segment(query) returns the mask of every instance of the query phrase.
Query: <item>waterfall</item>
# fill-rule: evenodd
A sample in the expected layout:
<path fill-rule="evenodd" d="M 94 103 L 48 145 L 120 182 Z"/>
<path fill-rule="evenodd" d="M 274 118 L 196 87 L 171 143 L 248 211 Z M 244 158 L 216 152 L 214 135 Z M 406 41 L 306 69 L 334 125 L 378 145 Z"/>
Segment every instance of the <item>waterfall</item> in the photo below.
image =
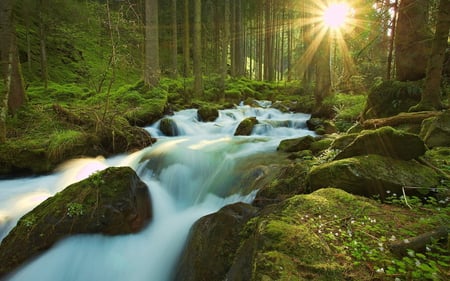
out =
<path fill-rule="evenodd" d="M 237 180 L 236 164 L 257 153 L 275 150 L 281 139 L 297 137 L 312 134 L 305 126 L 308 115 L 304 114 L 282 113 L 275 109 L 240 106 L 234 109 L 222 110 L 215 122 L 202 123 L 197 120 L 196 110 L 186 110 L 178 112 L 171 116 L 178 129 L 178 137 L 165 137 L 159 129 L 159 121 L 146 129 L 154 136 L 158 138 L 158 142 L 152 146 L 127 156 L 123 155 L 108 159 L 98 158 L 69 161 L 52 175 L 39 177 L 9 180 L 0 180 L 0 240 L 4 237 L 22 215 L 50 196 L 61 190 L 68 185 L 89 176 L 93 172 L 111 166 L 131 166 L 149 187 L 152 198 L 154 219 L 146 229 L 137 234 L 109 237 L 98 235 L 80 235 L 65 239 L 37 258 L 21 268 L 6 280 L 82 281 L 86 280 L 107 281 L 140 281 L 144 280 L 159 281 L 170 280 L 173 269 L 186 241 L 189 230 L 193 223 L 201 217 L 216 211 L 225 205 L 237 202 L 252 202 L 256 192 L 245 194 L 232 192 Z M 247 117 L 256 117 L 260 123 L 254 128 L 251 136 L 233 136 L 234 131 L 242 120 Z"/>

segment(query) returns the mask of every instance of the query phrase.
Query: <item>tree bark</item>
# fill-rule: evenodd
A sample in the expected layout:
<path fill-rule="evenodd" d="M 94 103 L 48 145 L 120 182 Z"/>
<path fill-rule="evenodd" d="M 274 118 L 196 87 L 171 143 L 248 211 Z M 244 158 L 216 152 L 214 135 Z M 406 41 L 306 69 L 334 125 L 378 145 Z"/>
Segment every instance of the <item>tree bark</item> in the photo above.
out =
<path fill-rule="evenodd" d="M 322 106 L 323 100 L 327 97 L 331 95 L 331 84 L 330 55 L 330 35 L 328 30 L 320 43 L 318 52 L 316 54 L 316 76 L 315 99 L 315 108 L 317 112 Z"/>
<path fill-rule="evenodd" d="M 171 74 L 172 78 L 176 78 L 178 74 L 178 42 L 178 34 L 177 13 L 177 0 L 172 0 L 171 3 L 171 18 L 172 44 L 171 49 L 172 47 L 171 54 Z"/>
<path fill-rule="evenodd" d="M 18 56 L 17 46 L 16 46 L 13 22 L 12 8 L 13 2 L 12 0 L 2 0 L 0 3 L 0 143 L 4 143 L 6 140 L 6 119 L 8 112 L 14 113 L 25 101 L 25 93 Z"/>
<path fill-rule="evenodd" d="M 145 54 L 144 77 L 144 81 L 146 85 L 151 86 L 156 86 L 159 82 L 160 76 L 159 53 L 159 35 L 158 4 L 158 0 L 146 0 L 145 5 Z"/>
<path fill-rule="evenodd" d="M 415 81 L 425 78 L 426 67 L 430 49 L 430 37 L 427 30 L 428 22 L 428 12 L 429 0 L 401 0 L 399 6 L 397 23 L 395 37 L 395 48 L 396 78 L 400 81 Z"/>
<path fill-rule="evenodd" d="M 201 4 L 201 0 L 194 0 L 194 23 L 193 30 L 194 34 L 193 43 L 193 57 L 194 79 L 194 96 L 201 96 L 203 93 L 202 65 L 202 49 L 201 40 L 202 36 L 201 31 L 201 11 L 202 7 Z"/>
<path fill-rule="evenodd" d="M 47 57 L 46 36 L 46 29 L 44 15 L 44 11 L 46 10 L 47 4 L 46 0 L 40 0 L 39 15 L 39 29 L 40 51 L 40 59 L 41 73 L 41 77 L 42 81 L 44 84 L 45 89 L 47 89 L 48 85 L 48 74 Z"/>
<path fill-rule="evenodd" d="M 190 73 L 190 31 L 189 10 L 189 0 L 185 0 L 184 3 L 184 20 L 183 29 L 184 33 L 183 38 L 183 59 L 184 77 L 188 77 Z"/>
<path fill-rule="evenodd" d="M 416 106 L 412 107 L 410 111 L 435 110 L 439 110 L 443 108 L 443 105 L 441 99 L 441 92 L 440 87 L 442 76 L 443 66 L 445 58 L 445 53 L 448 46 L 448 40 L 450 25 L 450 0 L 440 0 L 435 33 L 432 45 L 431 54 L 428 61 L 426 75 L 424 91 L 423 89 L 420 103 Z"/>
<path fill-rule="evenodd" d="M 230 40 L 230 0 L 224 0 L 223 26 L 223 35 L 221 39 L 222 40 L 221 55 L 221 66 L 220 95 L 220 99 L 223 100 L 225 96 L 225 82 L 228 72 L 228 51 Z"/>

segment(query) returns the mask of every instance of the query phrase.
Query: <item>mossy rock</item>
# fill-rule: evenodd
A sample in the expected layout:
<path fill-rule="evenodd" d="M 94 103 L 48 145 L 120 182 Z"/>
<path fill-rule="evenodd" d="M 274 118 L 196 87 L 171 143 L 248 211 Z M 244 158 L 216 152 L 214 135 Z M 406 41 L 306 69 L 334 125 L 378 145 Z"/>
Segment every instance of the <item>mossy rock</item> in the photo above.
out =
<path fill-rule="evenodd" d="M 168 136 L 178 136 L 179 132 L 178 133 L 178 128 L 176 122 L 172 119 L 167 117 L 162 119 L 161 120 L 159 126 L 160 131 L 165 135 Z"/>
<path fill-rule="evenodd" d="M 324 150 L 328 148 L 332 142 L 332 139 L 320 137 L 314 137 L 310 135 L 294 139 L 290 139 L 282 140 L 277 148 L 277 151 L 287 152 L 290 153 L 303 151 L 310 150 L 313 154 L 317 154 Z"/>
<path fill-rule="evenodd" d="M 334 123 L 331 120 L 313 117 L 306 122 L 309 129 L 316 132 L 319 135 L 332 134 L 337 132 L 338 131 Z"/>
<path fill-rule="evenodd" d="M 118 168 L 110 168 L 97 173 L 82 181 L 69 186 L 54 196 L 49 198 L 21 218 L 16 225 L 0 244 L 0 276 L 7 274 L 28 260 L 43 252 L 62 239 L 75 234 L 97 234 L 116 235 L 134 233 L 144 228 L 152 218 L 152 211 L 150 197 L 147 185 L 141 181 L 134 171 L 128 167 L 120 167 Z"/>
<path fill-rule="evenodd" d="M 254 126 L 258 124 L 258 121 L 256 117 L 248 117 L 241 121 L 236 130 L 234 134 L 236 136 L 248 136 L 252 133 Z"/>
<path fill-rule="evenodd" d="M 422 93 L 421 85 L 417 82 L 386 81 L 371 89 L 367 99 L 366 105 L 362 115 L 363 119 L 381 118 L 396 115 L 402 112 L 408 112 L 409 108 L 419 103 L 421 98 L 421 91 Z"/>
<path fill-rule="evenodd" d="M 298 152 L 304 150 L 309 150 L 311 146 L 311 144 L 317 140 L 319 139 L 309 135 L 307 136 L 301 137 L 299 138 L 282 140 L 277 148 L 277 151 L 287 152 L 289 153 L 294 152 Z"/>
<path fill-rule="evenodd" d="M 369 130 L 361 132 L 358 136 L 335 157 L 335 160 L 347 158 L 360 155 L 376 154 L 398 159 L 409 160 L 417 158 L 425 153 L 426 147 L 423 141 L 416 135 L 408 133 L 388 127 L 383 127 L 376 130 Z"/>
<path fill-rule="evenodd" d="M 219 116 L 219 112 L 217 108 L 212 107 L 208 106 L 201 106 L 198 110 L 197 112 L 198 118 L 200 121 L 207 122 L 212 122 L 216 120 Z"/>
<path fill-rule="evenodd" d="M 437 147 L 441 146 L 442 147 L 446 147 L 450 146 L 450 111 L 447 111 L 442 114 L 436 117 L 429 118 L 424 120 L 421 127 L 420 136 L 429 148 Z"/>
<path fill-rule="evenodd" d="M 348 134 L 347 134 L 340 136 L 333 141 L 330 147 L 330 149 L 338 150 L 342 150 L 355 140 L 359 135 L 358 133 L 350 133 Z"/>
<path fill-rule="evenodd" d="M 177 268 L 174 280 L 186 281 L 209 280 L 222 280 L 231 266 L 236 252 L 241 242 L 239 234 L 246 222 L 257 213 L 258 209 L 247 204 L 241 203 L 237 203 L 223 208 L 216 213 L 206 216 L 200 219 L 195 223 L 190 232 L 187 244 L 181 256 L 179 264 Z"/>
<path fill-rule="evenodd" d="M 265 209 L 260 212 L 261 215 L 250 220 L 241 234 L 242 241 L 231 267 L 224 279 L 232 281 L 259 280 L 345 280 L 347 268 L 340 263 L 339 258 L 326 240 L 317 234 L 317 230 L 310 227 L 306 222 L 319 216 L 330 220 L 347 216 L 350 212 L 360 209 L 368 209 L 372 207 L 363 200 L 358 200 L 353 196 L 337 189 L 324 189 L 309 195 L 298 195 Z"/>
<path fill-rule="evenodd" d="M 440 185 L 440 176 L 432 169 L 413 161 L 404 161 L 378 155 L 372 154 L 371 155 L 359 156 L 330 162 L 312 168 L 308 175 L 307 181 L 311 191 L 330 186 L 337 187 L 353 194 L 369 197 L 378 196 L 384 199 L 390 192 L 398 194 L 403 194 L 403 187 L 420 187 L 423 189 L 405 189 L 405 193 L 409 195 L 423 196 L 430 193 L 431 189 Z"/>

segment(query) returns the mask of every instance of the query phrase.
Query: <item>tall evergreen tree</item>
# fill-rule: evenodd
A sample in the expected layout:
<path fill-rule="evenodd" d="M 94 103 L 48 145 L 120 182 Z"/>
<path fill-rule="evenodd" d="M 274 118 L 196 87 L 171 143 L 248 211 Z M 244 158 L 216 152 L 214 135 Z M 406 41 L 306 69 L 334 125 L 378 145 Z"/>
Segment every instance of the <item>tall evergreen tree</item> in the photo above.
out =
<path fill-rule="evenodd" d="M 159 53 L 159 30 L 158 7 L 158 0 L 146 0 L 145 3 L 145 53 L 144 76 L 144 80 L 146 85 L 156 86 L 159 82 L 160 76 Z"/>
<path fill-rule="evenodd" d="M 0 143 L 6 142 L 6 119 L 8 112 L 14 113 L 25 101 L 25 93 L 19 61 L 17 48 L 13 24 L 12 7 L 13 0 L 2 0 L 0 3 L 0 75 L 1 73 L 0 82 Z"/>
<path fill-rule="evenodd" d="M 193 40 L 193 57 L 194 79 L 194 95 L 199 96 L 203 95 L 203 89 L 202 66 L 202 27 L 201 23 L 202 15 L 201 11 L 202 11 L 202 0 L 194 0 L 194 20 L 193 31 L 194 35 Z"/>
<path fill-rule="evenodd" d="M 440 0 L 438 12 L 436 28 L 432 45 L 431 54 L 428 61 L 426 73 L 425 86 L 422 94 L 420 103 L 411 109 L 412 111 L 431 110 L 439 110 L 443 108 L 443 105 L 441 99 L 441 93 L 440 86 L 442 77 L 443 65 L 445 57 L 445 53 L 448 46 L 448 42 L 450 26 L 450 0 Z"/>

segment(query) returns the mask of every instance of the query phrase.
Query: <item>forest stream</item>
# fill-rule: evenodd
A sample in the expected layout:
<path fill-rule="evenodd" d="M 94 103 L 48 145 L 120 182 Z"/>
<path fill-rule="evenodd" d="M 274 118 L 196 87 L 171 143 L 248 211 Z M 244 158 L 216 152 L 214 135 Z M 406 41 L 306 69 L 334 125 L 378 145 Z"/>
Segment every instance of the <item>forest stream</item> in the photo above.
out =
<path fill-rule="evenodd" d="M 154 145 L 130 155 L 124 155 L 106 159 L 101 158 L 76 160 L 68 162 L 52 175 L 0 181 L 0 239 L 4 238 L 20 217 L 44 200 L 70 184 L 87 177 L 94 172 L 110 166 L 131 166 L 148 186 L 151 194 L 154 217 L 150 225 L 138 234 L 109 237 L 98 235 L 85 235 L 75 236 L 64 240 L 36 259 L 19 270 L 7 280 L 58 280 L 73 281 L 77 280 L 134 281 L 146 280 L 159 281 L 171 280 L 179 256 L 182 251 L 192 224 L 201 217 L 218 210 L 225 205 L 241 201 L 251 203 L 255 196 L 255 191 L 247 194 L 241 194 L 234 189 L 240 172 L 235 166 L 252 154 L 275 151 L 281 139 L 292 138 L 315 134 L 306 128 L 307 114 L 282 113 L 276 109 L 264 108 L 265 104 L 261 103 L 261 107 L 256 108 L 241 106 L 219 112 L 219 117 L 213 122 L 199 122 L 197 116 L 197 110 L 193 109 L 176 112 L 171 118 L 176 126 L 176 136 L 172 137 L 164 136 L 159 129 L 160 120 L 146 129 L 159 140 Z M 257 117 L 259 123 L 254 128 L 251 136 L 233 136 L 239 122 L 248 117 Z"/>

